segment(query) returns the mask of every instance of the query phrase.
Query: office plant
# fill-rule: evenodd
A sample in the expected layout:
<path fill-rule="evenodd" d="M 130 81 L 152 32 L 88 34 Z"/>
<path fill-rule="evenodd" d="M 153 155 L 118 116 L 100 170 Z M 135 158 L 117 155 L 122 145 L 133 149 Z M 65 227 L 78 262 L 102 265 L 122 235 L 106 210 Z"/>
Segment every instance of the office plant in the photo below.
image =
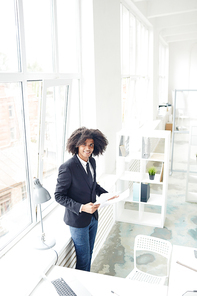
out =
<path fill-rule="evenodd" d="M 155 167 L 153 166 L 148 169 L 149 177 L 150 180 L 154 180 L 156 172 L 157 171 Z"/>

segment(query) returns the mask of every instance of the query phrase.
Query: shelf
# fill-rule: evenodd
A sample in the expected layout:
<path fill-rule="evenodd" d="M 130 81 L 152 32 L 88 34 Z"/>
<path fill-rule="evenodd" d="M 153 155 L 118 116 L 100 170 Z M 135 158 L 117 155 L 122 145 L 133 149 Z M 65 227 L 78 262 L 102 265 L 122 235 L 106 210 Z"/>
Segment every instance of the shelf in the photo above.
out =
<path fill-rule="evenodd" d="M 152 160 L 157 161 L 164 162 L 164 154 L 162 153 L 151 153 L 149 158 L 146 160 Z"/>
<path fill-rule="evenodd" d="M 140 204 L 139 203 L 151 205 L 156 206 L 162 206 L 163 204 L 163 196 L 160 194 L 150 194 L 150 197 L 148 201 L 147 202 L 135 201 L 134 201 L 132 196 L 129 196 L 126 200 L 125 198 L 124 202 L 136 203 Z"/>
<path fill-rule="evenodd" d="M 141 155 L 140 152 L 131 152 L 129 156 L 124 157 L 124 156 L 120 156 L 123 157 L 125 158 L 126 163 L 127 162 L 129 162 L 133 159 L 141 159 Z"/>
<path fill-rule="evenodd" d="M 153 227 L 157 226 L 158 227 L 162 227 L 162 225 L 161 221 L 162 215 L 160 214 L 144 212 L 142 215 L 140 221 L 141 219 L 140 224 L 144 225 L 148 225 Z"/>
<path fill-rule="evenodd" d="M 136 211 L 125 209 L 120 213 L 119 213 L 116 219 L 116 220 L 127 223 L 130 223 L 144 225 L 148 225 L 152 227 L 162 227 L 161 218 L 161 214 L 149 213 L 143 213 L 140 219 L 139 215 L 140 214 Z"/>
<path fill-rule="evenodd" d="M 145 204 L 158 206 L 162 206 L 163 204 L 163 196 L 158 194 L 150 194 L 150 197 L 147 203 L 142 203 Z"/>
<path fill-rule="evenodd" d="M 130 196 L 125 200 L 115 205 L 116 214 L 115 215 L 115 219 L 119 221 L 156 227 L 164 227 L 164 225 L 166 214 L 166 207 L 165 207 L 167 195 L 169 162 L 170 140 L 170 132 L 162 130 L 148 130 L 140 131 L 140 130 L 136 133 L 125 133 L 124 131 L 117 133 L 117 166 L 116 170 L 119 175 L 119 180 L 116 185 L 122 190 L 130 189 Z M 143 192 L 143 196 L 149 194 L 146 190 L 146 186 L 141 186 L 142 183 L 151 184 L 147 188 L 150 188 L 150 197 L 147 202 L 141 202 L 141 189 Z M 149 177 L 148 170 L 151 166 L 155 166 L 157 170 L 154 180 L 150 180 Z M 125 150 L 129 154 L 123 160 L 122 155 L 120 158 L 120 143 L 122 146 L 125 142 Z M 150 156 L 147 158 L 143 158 L 142 153 Z M 139 200 L 134 200 L 132 199 L 134 194 L 135 199 L 139 196 Z M 135 147 L 132 146 L 134 142 Z M 121 152 L 124 152 L 122 148 Z"/>
<path fill-rule="evenodd" d="M 140 182 L 140 173 L 138 172 L 132 172 L 126 171 L 121 175 L 120 179 L 122 180 L 129 181 Z"/>
<path fill-rule="evenodd" d="M 139 219 L 139 211 L 125 209 L 123 210 L 122 211 L 118 213 L 116 220 L 123 222 L 130 223 L 136 223 L 138 224 L 140 220 Z"/>
<path fill-rule="evenodd" d="M 154 180 L 150 180 L 149 178 L 149 175 L 150 174 L 146 173 L 142 175 L 142 179 L 141 182 L 144 183 L 148 183 L 152 184 L 150 183 L 155 184 L 163 184 L 163 182 L 160 182 L 160 179 L 161 175 L 159 174 L 155 174 L 155 176 Z"/>
<path fill-rule="evenodd" d="M 160 182 L 160 174 L 156 174 L 154 180 L 150 180 L 149 178 L 149 174 L 147 173 L 143 174 L 141 178 L 141 174 L 138 172 L 133 172 L 125 171 L 120 177 L 121 180 L 137 182 L 147 183 L 158 184 L 163 184 L 163 182 Z"/>

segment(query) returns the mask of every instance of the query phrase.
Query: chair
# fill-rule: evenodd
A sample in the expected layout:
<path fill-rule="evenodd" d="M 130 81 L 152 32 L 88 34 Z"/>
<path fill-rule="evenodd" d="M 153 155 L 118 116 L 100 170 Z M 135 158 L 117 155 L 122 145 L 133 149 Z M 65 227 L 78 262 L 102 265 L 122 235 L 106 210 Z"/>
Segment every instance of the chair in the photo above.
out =
<path fill-rule="evenodd" d="M 172 244 L 169 242 L 165 240 L 150 236 L 142 235 L 137 235 L 135 239 L 134 246 L 134 268 L 131 272 L 127 277 L 128 279 L 135 280 L 148 283 L 164 285 L 169 276 L 170 263 L 172 248 Z M 165 268 L 166 270 L 165 275 L 154 275 L 150 273 L 142 271 L 141 270 L 137 268 L 137 252 L 140 253 L 137 251 L 146 251 L 146 256 L 149 251 L 149 254 L 155 254 L 157 257 L 159 253 L 159 257 L 165 260 Z M 153 268 L 157 271 L 157 266 Z"/>

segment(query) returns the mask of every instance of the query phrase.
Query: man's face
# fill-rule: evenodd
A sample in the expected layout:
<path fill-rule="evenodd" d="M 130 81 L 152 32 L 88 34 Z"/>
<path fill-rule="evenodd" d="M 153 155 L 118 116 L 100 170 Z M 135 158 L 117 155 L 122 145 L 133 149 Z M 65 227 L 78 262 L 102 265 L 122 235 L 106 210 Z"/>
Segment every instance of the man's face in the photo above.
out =
<path fill-rule="evenodd" d="M 87 162 L 92 153 L 94 149 L 94 140 L 92 139 L 85 139 L 87 140 L 83 144 L 78 147 L 78 154 L 81 159 Z"/>

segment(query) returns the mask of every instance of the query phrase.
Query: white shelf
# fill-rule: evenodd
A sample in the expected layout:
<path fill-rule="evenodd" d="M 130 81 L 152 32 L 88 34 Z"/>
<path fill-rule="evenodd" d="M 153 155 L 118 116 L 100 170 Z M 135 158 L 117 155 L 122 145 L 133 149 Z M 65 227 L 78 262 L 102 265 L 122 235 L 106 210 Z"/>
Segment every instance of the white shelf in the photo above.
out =
<path fill-rule="evenodd" d="M 116 218 L 117 221 L 119 221 L 127 223 L 134 223 L 138 224 L 140 220 L 139 217 L 139 211 L 132 210 L 126 209 L 125 209 L 118 213 L 118 214 Z"/>
<path fill-rule="evenodd" d="M 137 203 L 139 204 L 140 203 L 156 206 L 162 206 L 163 204 L 163 197 L 164 199 L 163 195 L 159 194 L 155 194 L 151 193 L 150 196 L 149 200 L 147 202 L 135 201 L 134 201 L 132 196 L 130 196 L 122 202 L 126 202 Z"/>
<path fill-rule="evenodd" d="M 154 180 L 150 180 L 149 177 L 148 173 L 146 173 L 141 176 L 141 173 L 137 172 L 133 172 L 125 171 L 120 177 L 121 180 L 137 182 L 159 184 L 163 184 L 163 182 L 160 182 L 160 176 L 161 176 L 160 174 L 156 174 Z"/>
<path fill-rule="evenodd" d="M 140 173 L 134 172 L 125 171 L 121 176 L 120 179 L 123 180 L 130 181 L 139 182 L 141 180 Z"/>
<path fill-rule="evenodd" d="M 151 160 L 154 161 L 152 160 L 157 161 L 164 162 L 164 154 L 162 153 L 151 153 L 149 158 L 146 160 Z"/>
<path fill-rule="evenodd" d="M 143 174 L 142 177 L 141 182 L 144 183 L 162 184 L 164 182 L 160 182 L 160 179 L 161 175 L 159 174 L 155 174 L 155 176 L 154 180 L 150 180 L 149 178 L 149 174 L 147 173 Z"/>
<path fill-rule="evenodd" d="M 125 158 L 125 161 L 128 162 L 129 162 L 133 159 L 140 159 L 141 157 L 141 156 L 140 152 L 132 152 L 129 156 L 123 157 L 125 156 L 119 156 Z"/>
<path fill-rule="evenodd" d="M 151 205 L 162 206 L 163 204 L 163 197 L 164 199 L 163 195 L 157 194 L 150 194 L 150 197 L 147 203 L 145 203 Z"/>
<path fill-rule="evenodd" d="M 146 132 L 142 131 L 138 133 L 130 134 L 129 133 L 125 134 L 121 132 L 117 133 L 117 163 L 120 163 L 119 149 L 120 141 L 122 142 L 126 138 L 128 156 L 126 158 L 125 163 L 121 163 L 121 169 L 119 178 L 120 182 L 119 184 L 121 191 L 125 190 L 129 187 L 134 190 L 138 197 L 138 189 L 139 191 L 139 201 L 133 201 L 133 192 L 129 193 L 132 194 L 124 201 L 115 205 L 116 212 L 115 217 L 116 220 L 124 222 L 152 226 L 163 227 L 164 225 L 166 213 L 166 204 L 168 183 L 169 163 L 170 139 L 170 131 L 155 130 L 150 132 L 147 129 Z M 147 171 L 149 164 L 149 162 L 161 162 L 161 173 L 156 173 L 154 180 L 150 180 Z M 141 202 L 141 184 L 143 183 L 150 184 L 150 197 L 147 202 Z M 142 157 L 142 151 L 144 151 L 144 142 L 141 138 L 150 138 L 147 142 L 148 148 L 147 150 L 150 155 L 147 159 Z M 136 145 L 140 146 L 138 153 L 130 152 L 129 147 L 131 147 L 134 140 Z M 128 203 L 125 209 L 125 202 L 132 204 L 130 206 Z M 139 183 L 139 185 L 134 187 L 134 183 Z M 160 165 L 156 164 L 157 170 Z M 164 151 L 166 153 L 159 153 Z M 118 166 L 116 170 L 119 170 Z M 143 186 L 143 192 L 145 189 Z"/>
<path fill-rule="evenodd" d="M 152 227 L 163 227 L 162 222 L 162 214 L 152 213 L 146 212 L 145 214 L 145 211 L 142 215 L 141 219 L 140 224 L 144 225 L 148 225 Z"/>
<path fill-rule="evenodd" d="M 162 215 L 160 214 L 151 213 L 145 212 L 140 216 L 138 211 L 137 211 L 125 209 L 120 213 L 117 215 L 116 220 L 121 222 L 137 224 L 144 225 L 148 225 L 152 227 L 163 227 L 161 221 Z"/>

